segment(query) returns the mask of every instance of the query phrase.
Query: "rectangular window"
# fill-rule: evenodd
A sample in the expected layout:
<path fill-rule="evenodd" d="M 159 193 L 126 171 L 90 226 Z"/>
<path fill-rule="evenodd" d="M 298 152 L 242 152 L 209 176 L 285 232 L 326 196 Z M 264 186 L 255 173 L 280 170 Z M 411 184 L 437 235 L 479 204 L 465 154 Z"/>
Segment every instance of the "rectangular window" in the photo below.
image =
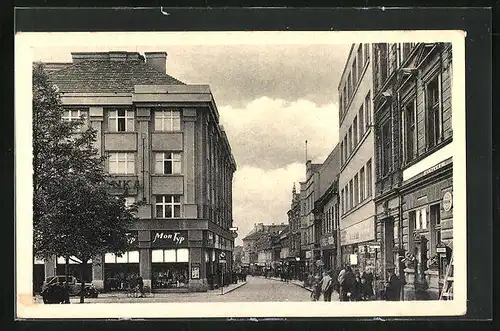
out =
<path fill-rule="evenodd" d="M 353 60 L 352 68 L 352 72 L 353 86 L 353 90 L 354 90 L 357 84 L 357 78 L 358 80 L 357 73 L 357 68 L 356 59 Z"/>
<path fill-rule="evenodd" d="M 349 95 L 347 91 L 347 87 L 345 86 L 344 85 L 343 91 L 343 95 L 344 99 L 343 102 L 343 107 L 344 105 L 343 111 L 342 113 L 344 114 L 347 107 L 349 103 Z"/>
<path fill-rule="evenodd" d="M 372 162 L 370 159 L 367 163 L 366 167 L 367 185 L 367 198 L 371 197 L 372 195 Z"/>
<path fill-rule="evenodd" d="M 162 152 L 158 153 L 155 153 L 155 174 L 182 174 L 181 161 L 181 153 L 175 152 Z"/>
<path fill-rule="evenodd" d="M 156 195 L 156 201 L 155 205 L 156 209 L 156 218 L 177 218 L 181 217 L 181 195 Z"/>
<path fill-rule="evenodd" d="M 134 111 L 130 110 L 122 109 L 116 110 L 109 110 L 108 129 L 109 131 L 118 132 L 127 132 L 134 131 Z"/>
<path fill-rule="evenodd" d="M 357 146 L 358 142 L 358 127 L 357 116 L 354 117 L 352 128 L 353 126 L 353 143 L 354 149 Z"/>
<path fill-rule="evenodd" d="M 354 195 L 353 184 L 353 180 L 351 179 L 349 183 L 349 206 L 351 210 L 354 206 Z"/>
<path fill-rule="evenodd" d="M 352 78 L 351 73 L 349 73 L 348 78 L 348 88 L 349 100 L 352 99 L 353 92 L 352 89 Z"/>
<path fill-rule="evenodd" d="M 364 102 L 365 110 L 365 115 L 366 127 L 368 128 L 371 124 L 371 102 L 370 93 L 369 91 L 367 95 L 365 98 L 365 104 Z"/>
<path fill-rule="evenodd" d="M 359 181 L 360 187 L 360 202 L 364 201 L 365 199 L 365 170 L 363 166 L 360 171 L 360 177 Z"/>
<path fill-rule="evenodd" d="M 359 202 L 359 181 L 358 174 L 356 174 L 354 178 L 354 206 L 357 206 Z"/>
<path fill-rule="evenodd" d="M 361 43 L 358 48 L 357 56 L 358 62 L 358 71 L 359 79 L 361 79 L 362 74 L 364 65 L 363 60 L 364 62 L 363 53 L 363 46 Z"/>
<path fill-rule="evenodd" d="M 441 106 L 441 96 L 440 79 L 440 75 L 438 75 L 430 81 L 426 86 L 426 99 L 427 121 L 426 136 L 427 134 L 427 145 L 429 149 L 436 146 L 439 141 L 440 137 L 441 126 L 440 122 L 441 116 L 440 112 Z"/>
<path fill-rule="evenodd" d="M 423 230 L 427 229 L 427 212 L 425 207 L 416 211 L 416 218 L 415 229 L 419 230 Z"/>
<path fill-rule="evenodd" d="M 344 147 L 343 140 L 340 144 L 340 153 L 341 167 L 344 163 Z"/>
<path fill-rule="evenodd" d="M 410 211 L 409 214 L 409 223 L 410 225 L 413 229 L 418 230 L 420 227 L 418 221 L 417 223 L 416 211 Z M 411 233 L 410 236 L 412 237 Z"/>
<path fill-rule="evenodd" d="M 416 127 L 416 100 L 412 100 L 403 107 L 403 119 L 404 139 L 404 143 L 405 161 L 409 162 L 413 160 L 415 156 Z"/>
<path fill-rule="evenodd" d="M 344 162 L 347 162 L 348 156 L 349 155 L 348 150 L 347 136 L 345 137 L 344 138 L 344 154 L 345 152 L 344 158 Z"/>
<path fill-rule="evenodd" d="M 171 109 L 169 110 L 155 110 L 154 115 L 155 127 L 155 131 L 180 131 L 180 111 Z"/>
<path fill-rule="evenodd" d="M 364 46 L 364 50 L 365 64 L 369 61 L 370 57 L 369 44 L 365 43 L 367 44 L 362 45 Z"/>
<path fill-rule="evenodd" d="M 381 167 L 383 176 L 387 175 L 390 171 L 390 169 L 392 162 L 392 157 L 391 152 L 392 150 L 391 145 L 390 122 L 388 119 L 382 126 L 382 156 L 381 160 L 382 162 Z"/>
<path fill-rule="evenodd" d="M 358 111 L 359 125 L 359 140 L 361 140 L 365 131 L 364 114 L 364 109 L 363 104 Z"/>
<path fill-rule="evenodd" d="M 118 152 L 109 153 L 108 164 L 108 170 L 110 174 L 124 175 L 135 174 L 135 157 L 134 153 Z"/>
<path fill-rule="evenodd" d="M 342 189 L 341 192 L 341 200 L 340 204 L 341 208 L 341 214 L 343 214 L 345 210 L 345 205 L 344 207 L 345 200 L 344 193 L 344 189 Z"/>
<path fill-rule="evenodd" d="M 352 153 L 353 149 L 353 140 L 352 131 L 352 127 L 353 126 L 349 127 L 348 132 L 348 136 L 349 152 L 349 156 Z"/>

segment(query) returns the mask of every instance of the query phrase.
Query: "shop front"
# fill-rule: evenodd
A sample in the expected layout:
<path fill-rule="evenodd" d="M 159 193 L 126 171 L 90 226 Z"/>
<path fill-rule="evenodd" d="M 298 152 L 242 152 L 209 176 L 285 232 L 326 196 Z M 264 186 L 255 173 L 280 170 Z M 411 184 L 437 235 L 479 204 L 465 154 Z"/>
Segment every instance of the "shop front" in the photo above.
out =
<path fill-rule="evenodd" d="M 341 240 L 341 247 L 342 265 L 350 265 L 354 271 L 358 271 L 361 273 L 365 271 L 370 271 L 375 275 L 380 268 L 380 262 L 379 258 L 380 244 L 375 241 L 375 226 L 373 218 L 368 218 L 368 219 L 340 230 Z M 376 275 L 380 278 L 380 275 Z"/>
<path fill-rule="evenodd" d="M 403 261 L 405 265 L 404 273 L 405 277 L 404 296 L 406 300 L 438 300 L 444 292 L 447 299 L 453 298 L 447 290 L 452 288 L 453 278 L 453 188 L 451 160 L 447 160 L 422 175 L 405 183 L 402 190 L 403 196 L 403 216 L 405 227 L 404 231 L 411 235 L 403 237 L 403 243 L 407 251 Z"/>
<path fill-rule="evenodd" d="M 320 243 L 322 260 L 324 264 L 324 270 L 334 270 L 336 265 L 336 258 L 335 239 L 333 234 L 322 235 Z"/>

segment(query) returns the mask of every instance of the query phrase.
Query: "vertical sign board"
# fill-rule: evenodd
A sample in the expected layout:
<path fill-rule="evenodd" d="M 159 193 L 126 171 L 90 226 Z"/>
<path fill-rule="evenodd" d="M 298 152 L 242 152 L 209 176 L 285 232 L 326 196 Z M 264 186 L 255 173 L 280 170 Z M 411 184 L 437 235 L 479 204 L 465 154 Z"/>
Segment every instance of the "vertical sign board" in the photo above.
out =
<path fill-rule="evenodd" d="M 200 264 L 198 263 L 192 263 L 191 270 L 191 279 L 199 279 L 200 277 Z"/>

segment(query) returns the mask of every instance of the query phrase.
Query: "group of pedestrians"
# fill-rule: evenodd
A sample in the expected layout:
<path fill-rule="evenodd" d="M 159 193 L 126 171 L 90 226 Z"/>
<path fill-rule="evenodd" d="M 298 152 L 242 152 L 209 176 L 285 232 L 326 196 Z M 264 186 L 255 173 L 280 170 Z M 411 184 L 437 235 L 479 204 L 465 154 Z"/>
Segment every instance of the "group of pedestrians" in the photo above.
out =
<path fill-rule="evenodd" d="M 335 272 L 331 270 L 324 272 L 322 276 L 309 274 L 306 280 L 306 284 L 312 287 L 311 297 L 313 301 L 318 301 L 322 295 L 325 301 L 331 301 L 333 290 L 338 293 L 340 301 L 364 301 L 373 300 L 376 296 L 373 285 L 374 281 L 374 276 L 371 270 L 367 270 L 362 273 L 357 270 L 353 271 L 351 265 L 347 265 L 343 268 Z M 401 285 L 399 279 L 392 270 L 389 270 L 387 280 L 380 299 L 393 301 L 399 299 Z"/>

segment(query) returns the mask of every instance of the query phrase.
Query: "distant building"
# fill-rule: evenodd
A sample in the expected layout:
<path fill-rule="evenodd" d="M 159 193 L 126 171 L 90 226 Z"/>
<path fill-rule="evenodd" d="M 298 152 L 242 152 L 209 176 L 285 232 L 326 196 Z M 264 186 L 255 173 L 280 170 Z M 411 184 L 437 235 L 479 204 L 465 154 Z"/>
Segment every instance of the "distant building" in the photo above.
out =
<path fill-rule="evenodd" d="M 158 290 L 179 286 L 195 291 L 207 291 L 207 275 L 216 273 L 218 268 L 231 268 L 234 239 L 232 231 L 232 181 L 236 166 L 224 128 L 219 123 L 219 114 L 209 85 L 187 85 L 167 74 L 165 52 L 145 53 L 145 57 L 137 52 L 105 52 L 101 53 L 72 53 L 72 63 L 47 65 L 51 81 L 58 87 L 67 120 L 86 118 L 86 124 L 97 130 L 96 146 L 100 154 L 107 156 L 105 168 L 110 191 L 114 194 L 127 194 L 126 204 L 141 202 L 138 212 L 139 220 L 129 229 L 136 247 L 120 257 L 110 253 L 94 257 L 84 277 L 99 289 L 103 289 L 107 280 L 113 278 L 128 279 L 141 275 L 146 285 Z M 45 270 L 41 269 L 42 278 L 64 272 L 64 260 L 54 258 L 45 262 Z M 218 264 L 220 252 L 225 252 L 228 264 Z"/>
<path fill-rule="evenodd" d="M 243 257 L 242 263 L 250 267 L 251 271 L 255 271 L 266 266 L 266 263 L 270 265 L 273 260 L 273 254 L 271 240 L 271 235 L 274 235 L 278 234 L 288 226 L 283 223 L 278 225 L 274 224 L 266 225 L 262 223 L 257 223 L 251 231 L 242 239 L 243 243 Z"/>
<path fill-rule="evenodd" d="M 337 246 L 339 242 L 338 236 L 339 214 L 338 181 L 338 177 L 340 169 L 340 160 L 339 145 L 337 145 L 324 162 L 319 169 L 319 184 L 318 198 L 315 202 L 313 211 L 315 219 L 315 222 L 319 224 L 320 246 L 320 255 L 324 270 L 330 270 L 340 267 L 340 252 Z"/>
<path fill-rule="evenodd" d="M 289 250 L 289 256 L 288 261 L 294 277 L 298 279 L 301 274 L 302 274 L 304 266 L 303 265 L 304 259 L 301 253 L 301 207 L 300 192 L 297 192 L 296 187 L 294 182 L 292 193 L 292 200 L 290 206 L 290 210 L 287 212 L 289 228 L 288 236 Z"/>

